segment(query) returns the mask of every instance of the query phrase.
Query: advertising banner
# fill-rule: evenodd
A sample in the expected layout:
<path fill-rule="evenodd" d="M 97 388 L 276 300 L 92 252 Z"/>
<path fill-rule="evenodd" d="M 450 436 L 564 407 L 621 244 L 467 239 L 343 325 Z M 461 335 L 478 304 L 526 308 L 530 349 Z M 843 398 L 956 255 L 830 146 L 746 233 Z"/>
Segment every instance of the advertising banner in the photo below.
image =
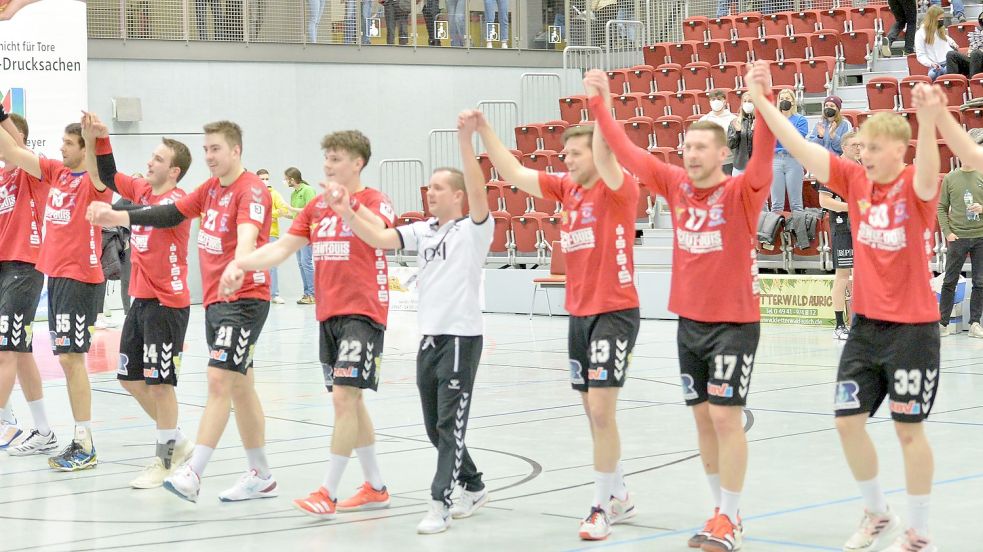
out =
<path fill-rule="evenodd" d="M 833 276 L 760 275 L 759 279 L 761 287 L 760 303 L 761 321 L 765 323 L 835 327 L 835 318 L 831 294 L 833 281 Z"/>

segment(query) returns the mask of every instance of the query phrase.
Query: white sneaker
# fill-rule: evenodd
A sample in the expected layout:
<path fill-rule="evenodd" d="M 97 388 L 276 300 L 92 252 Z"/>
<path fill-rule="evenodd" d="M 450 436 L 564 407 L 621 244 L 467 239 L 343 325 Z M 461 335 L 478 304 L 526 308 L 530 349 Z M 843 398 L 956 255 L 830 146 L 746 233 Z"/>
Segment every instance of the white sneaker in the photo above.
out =
<path fill-rule="evenodd" d="M 418 534 L 434 534 L 443 532 L 447 530 L 451 523 L 451 513 L 445 504 L 440 501 L 431 501 L 430 509 L 426 515 L 417 526 L 417 530 Z"/>
<path fill-rule="evenodd" d="M 918 535 L 914 529 L 909 529 L 906 533 L 898 537 L 893 544 L 884 550 L 884 552 L 938 552 L 938 547 L 935 546 L 928 537 Z"/>
<path fill-rule="evenodd" d="M 187 438 L 176 445 L 172 455 L 172 471 L 182 465 L 189 461 L 194 450 L 195 444 L 192 440 Z"/>
<path fill-rule="evenodd" d="M 608 517 L 601 507 L 593 506 L 590 513 L 580 524 L 579 535 L 582 540 L 604 540 L 612 533 Z"/>
<path fill-rule="evenodd" d="M 451 518 L 458 519 L 467 518 L 473 515 L 475 511 L 484 505 L 489 501 L 489 494 L 485 488 L 480 491 L 472 492 L 463 489 L 459 499 L 450 509 Z"/>
<path fill-rule="evenodd" d="M 29 434 L 18 442 L 12 445 L 7 449 L 7 453 L 11 456 L 25 456 L 39 454 L 46 454 L 57 449 L 57 440 L 52 430 L 47 435 L 42 435 L 37 429 L 33 429 Z"/>
<path fill-rule="evenodd" d="M 0 423 L 0 451 L 5 450 L 16 443 L 19 438 L 23 435 L 23 432 L 17 425 L 16 419 L 13 423 L 4 422 Z"/>
<path fill-rule="evenodd" d="M 201 486 L 200 478 L 192 469 L 190 464 L 184 464 L 163 481 L 163 487 L 178 496 L 191 502 L 197 502 Z"/>
<path fill-rule="evenodd" d="M 969 336 L 975 338 L 983 338 L 983 327 L 979 322 L 975 322 L 971 324 L 969 331 Z"/>
<path fill-rule="evenodd" d="M 486 44 L 486 48 L 494 48 L 493 42 L 489 41 Z"/>
<path fill-rule="evenodd" d="M 623 501 L 612 495 L 608 505 L 609 519 L 610 524 L 613 525 L 627 520 L 633 517 L 637 514 L 631 495 L 629 493 Z"/>
<path fill-rule="evenodd" d="M 276 296 L 274 297 L 273 297 L 271 302 L 275 304 L 283 304 L 286 302 L 280 296 Z"/>
<path fill-rule="evenodd" d="M 509 47 L 509 43 L 506 41 L 502 41 L 501 46 L 501 48 L 506 49 L 510 48 Z"/>
<path fill-rule="evenodd" d="M 164 464 L 160 457 L 155 456 L 151 462 L 144 469 L 139 476 L 138 476 L 129 483 L 132 488 L 137 489 L 149 489 L 161 487 L 164 481 L 173 471 L 165 468 Z"/>
<path fill-rule="evenodd" d="M 841 326 L 834 329 L 834 339 L 839 340 L 845 341 L 849 336 L 849 327 Z"/>
<path fill-rule="evenodd" d="M 843 547 L 843 552 L 873 552 L 882 550 L 897 537 L 903 530 L 900 518 L 890 510 L 884 514 L 875 514 L 865 511 L 864 516 L 858 528 Z"/>
<path fill-rule="evenodd" d="M 255 470 L 249 470 L 247 473 L 243 474 L 234 486 L 219 494 L 219 499 L 224 502 L 242 501 L 259 498 L 270 498 L 278 496 L 277 482 L 271 474 L 267 479 L 260 478 Z"/>
<path fill-rule="evenodd" d="M 940 329 L 940 337 L 945 337 L 955 333 L 952 328 L 951 325 L 946 325 L 944 326 L 940 324 L 939 331 Z"/>

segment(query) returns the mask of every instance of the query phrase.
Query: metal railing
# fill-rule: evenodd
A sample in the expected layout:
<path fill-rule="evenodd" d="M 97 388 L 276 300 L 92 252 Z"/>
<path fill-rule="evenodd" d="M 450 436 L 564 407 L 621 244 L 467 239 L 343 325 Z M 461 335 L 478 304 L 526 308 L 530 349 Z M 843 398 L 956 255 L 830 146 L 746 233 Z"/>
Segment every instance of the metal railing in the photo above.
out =
<path fill-rule="evenodd" d="M 457 137 L 458 132 L 457 129 L 435 129 L 430 131 L 428 139 L 428 158 L 429 164 L 428 169 L 431 173 L 436 168 L 447 166 L 454 167 L 462 167 L 462 162 L 460 152 L 460 148 Z"/>
<path fill-rule="evenodd" d="M 387 159 L 381 161 L 379 185 L 382 192 L 388 195 L 397 214 L 409 211 L 422 210 L 420 188 L 427 184 L 423 161 L 418 159 Z"/>
<path fill-rule="evenodd" d="M 515 127 L 519 125 L 518 115 L 519 111 L 517 102 L 508 100 L 485 100 L 478 102 L 477 109 L 483 113 L 488 123 L 506 146 L 515 149 L 516 145 L 514 131 Z"/>
<path fill-rule="evenodd" d="M 520 105 L 521 121 L 525 122 L 534 121 L 543 121 L 559 119 L 560 114 L 557 99 L 564 95 L 560 74 L 554 73 L 523 73 L 520 78 Z"/>

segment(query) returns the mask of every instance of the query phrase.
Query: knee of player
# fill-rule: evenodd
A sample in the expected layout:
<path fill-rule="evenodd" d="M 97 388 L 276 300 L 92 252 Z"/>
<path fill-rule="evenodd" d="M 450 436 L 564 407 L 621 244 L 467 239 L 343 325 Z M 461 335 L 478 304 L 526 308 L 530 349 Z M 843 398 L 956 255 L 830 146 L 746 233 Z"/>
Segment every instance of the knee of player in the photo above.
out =
<path fill-rule="evenodd" d="M 722 436 L 738 432 L 743 432 L 742 408 L 738 406 L 710 406 L 709 413 L 712 422 L 713 429 L 717 434 Z"/>
<path fill-rule="evenodd" d="M 333 388 L 332 397 L 336 416 L 348 415 L 352 415 L 356 414 L 360 397 L 357 389 L 349 386 L 339 385 L 336 383 Z"/>
<path fill-rule="evenodd" d="M 156 401 L 165 399 L 172 395 L 172 387 L 163 383 L 158 385 L 145 385 L 148 391 L 152 398 Z"/>
<path fill-rule="evenodd" d="M 229 377 L 239 375 L 230 371 L 217 369 L 210 369 L 208 375 L 208 391 L 210 395 L 225 397 L 231 397 L 234 382 Z"/>
<path fill-rule="evenodd" d="M 591 404 L 589 412 L 590 421 L 595 429 L 604 429 L 615 425 L 616 419 L 616 411 L 605 404 Z"/>
<path fill-rule="evenodd" d="M 75 370 L 80 370 L 84 371 L 85 369 L 84 357 L 79 354 L 62 354 L 58 356 L 59 363 L 66 375 Z"/>
<path fill-rule="evenodd" d="M 862 433 L 867 430 L 865 428 L 868 416 L 865 414 L 850 416 L 837 416 L 834 423 L 837 430 L 841 437 L 851 437 Z"/>
<path fill-rule="evenodd" d="M 143 381 L 118 380 L 122 388 L 131 394 L 135 396 L 143 390 L 142 387 L 146 385 Z"/>
<path fill-rule="evenodd" d="M 16 360 L 15 353 L 11 351 L 0 351 L 0 370 L 16 370 Z"/>
<path fill-rule="evenodd" d="M 910 423 L 896 422 L 895 427 L 897 436 L 902 447 L 907 447 L 922 441 L 924 440 L 924 435 L 923 428 L 921 423 Z"/>

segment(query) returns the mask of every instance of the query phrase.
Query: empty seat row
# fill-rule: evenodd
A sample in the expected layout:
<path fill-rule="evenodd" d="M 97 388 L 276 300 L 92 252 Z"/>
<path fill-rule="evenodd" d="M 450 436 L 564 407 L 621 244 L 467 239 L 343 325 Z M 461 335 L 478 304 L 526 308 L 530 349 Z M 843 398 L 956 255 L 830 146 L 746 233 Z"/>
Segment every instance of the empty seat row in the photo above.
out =
<path fill-rule="evenodd" d="M 698 16 L 686 18 L 683 22 L 683 35 L 685 40 L 697 40 L 743 38 L 754 38 L 762 36 L 807 33 L 822 29 L 828 29 L 846 32 L 850 31 L 867 30 L 882 32 L 892 26 L 895 20 L 893 15 L 886 5 L 849 8 L 840 8 L 825 10 L 812 10 L 793 12 L 782 12 L 766 15 L 756 12 L 747 12 L 732 16 L 713 18 Z"/>

